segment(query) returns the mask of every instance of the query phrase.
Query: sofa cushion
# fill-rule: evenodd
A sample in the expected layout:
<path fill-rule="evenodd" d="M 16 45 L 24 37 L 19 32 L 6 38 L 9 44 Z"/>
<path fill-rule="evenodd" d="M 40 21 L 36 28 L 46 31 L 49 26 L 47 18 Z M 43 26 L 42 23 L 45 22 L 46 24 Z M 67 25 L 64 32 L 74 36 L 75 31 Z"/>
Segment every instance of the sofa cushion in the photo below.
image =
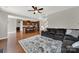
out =
<path fill-rule="evenodd" d="M 63 40 L 63 44 L 66 46 L 67 45 L 71 45 L 75 42 L 74 41 L 68 40 Z"/>
<path fill-rule="evenodd" d="M 79 29 L 67 29 L 66 34 L 68 35 L 72 35 L 72 36 L 77 38 L 79 34 Z"/>
<path fill-rule="evenodd" d="M 79 48 L 79 41 L 78 41 L 74 43 L 72 45 L 73 48 Z"/>
<path fill-rule="evenodd" d="M 65 35 L 64 38 L 64 40 L 70 40 L 75 42 L 79 40 L 79 39 L 71 35 Z"/>

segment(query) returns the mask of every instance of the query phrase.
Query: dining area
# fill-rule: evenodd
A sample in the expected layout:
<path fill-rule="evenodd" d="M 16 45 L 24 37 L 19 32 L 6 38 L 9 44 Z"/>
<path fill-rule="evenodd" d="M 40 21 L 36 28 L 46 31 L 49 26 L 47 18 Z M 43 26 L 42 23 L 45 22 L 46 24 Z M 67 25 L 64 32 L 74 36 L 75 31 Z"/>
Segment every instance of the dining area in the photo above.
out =
<path fill-rule="evenodd" d="M 23 21 L 23 31 L 24 33 L 37 32 L 38 31 L 39 33 L 39 21 L 32 21 L 26 20 L 28 21 Z"/>

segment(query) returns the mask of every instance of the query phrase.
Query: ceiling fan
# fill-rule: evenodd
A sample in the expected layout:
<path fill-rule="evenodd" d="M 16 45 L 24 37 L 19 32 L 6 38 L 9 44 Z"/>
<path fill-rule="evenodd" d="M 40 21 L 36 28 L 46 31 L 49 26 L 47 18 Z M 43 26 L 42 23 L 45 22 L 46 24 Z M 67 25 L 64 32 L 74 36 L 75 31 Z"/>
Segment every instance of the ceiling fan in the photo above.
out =
<path fill-rule="evenodd" d="M 39 12 L 43 10 L 43 8 L 39 8 L 39 10 L 36 6 L 32 6 L 33 10 L 27 10 L 29 11 L 33 11 L 35 12 L 32 14 L 41 13 L 43 12 Z"/>

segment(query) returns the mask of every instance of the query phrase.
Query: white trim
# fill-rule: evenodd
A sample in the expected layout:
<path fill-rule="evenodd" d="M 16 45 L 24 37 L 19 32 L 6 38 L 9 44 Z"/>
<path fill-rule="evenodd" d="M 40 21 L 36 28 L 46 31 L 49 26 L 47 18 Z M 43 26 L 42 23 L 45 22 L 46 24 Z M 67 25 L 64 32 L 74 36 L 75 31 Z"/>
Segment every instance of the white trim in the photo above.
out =
<path fill-rule="evenodd" d="M 27 52 L 24 46 L 21 41 L 18 41 L 21 46 L 26 53 L 27 53 Z"/>
<path fill-rule="evenodd" d="M 0 40 L 3 40 L 9 38 L 7 37 L 1 37 Z"/>
<path fill-rule="evenodd" d="M 13 32 L 8 32 L 8 34 L 15 33 L 17 33 L 15 31 Z"/>

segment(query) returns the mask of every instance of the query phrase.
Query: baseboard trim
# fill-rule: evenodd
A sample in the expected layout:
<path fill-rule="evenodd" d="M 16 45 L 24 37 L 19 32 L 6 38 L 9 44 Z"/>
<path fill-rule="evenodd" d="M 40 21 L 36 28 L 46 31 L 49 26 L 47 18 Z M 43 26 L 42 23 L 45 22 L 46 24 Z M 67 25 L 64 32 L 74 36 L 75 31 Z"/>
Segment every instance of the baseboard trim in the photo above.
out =
<path fill-rule="evenodd" d="M 17 32 L 8 32 L 8 34 L 15 33 Z"/>
<path fill-rule="evenodd" d="M 0 37 L 0 40 L 8 39 L 8 37 Z"/>

